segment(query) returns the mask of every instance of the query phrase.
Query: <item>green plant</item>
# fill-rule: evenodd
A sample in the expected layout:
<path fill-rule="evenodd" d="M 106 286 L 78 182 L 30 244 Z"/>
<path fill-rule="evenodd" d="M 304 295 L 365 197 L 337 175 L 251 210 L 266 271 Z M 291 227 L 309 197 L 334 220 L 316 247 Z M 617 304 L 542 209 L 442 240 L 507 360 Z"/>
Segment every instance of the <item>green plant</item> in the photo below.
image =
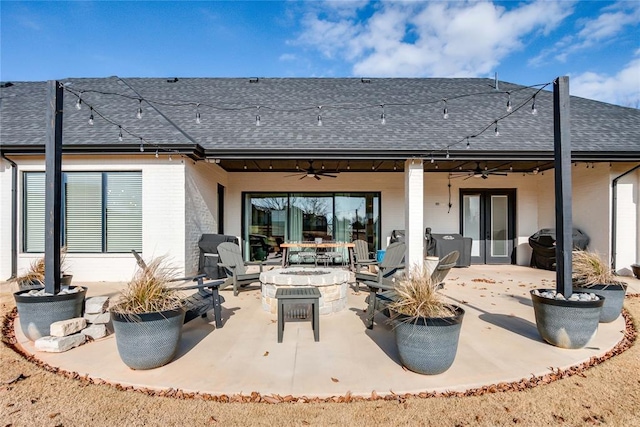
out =
<path fill-rule="evenodd" d="M 133 315 L 152 312 L 158 312 L 176 309 L 181 306 L 181 298 L 176 291 L 168 286 L 171 281 L 176 278 L 175 269 L 168 265 L 166 257 L 156 257 L 143 268 L 139 267 L 128 285 L 122 292 L 118 300 L 115 305 L 111 307 L 111 311 L 124 315 Z"/>
<path fill-rule="evenodd" d="M 407 316 L 403 321 L 412 322 L 419 318 L 425 318 L 448 317 L 455 316 L 455 309 L 449 304 L 444 301 L 442 296 L 437 290 L 437 284 L 432 281 L 431 276 L 426 270 L 413 267 L 407 275 L 397 281 L 394 287 L 395 293 L 393 300 L 388 306 L 391 311 L 402 315 Z"/>
<path fill-rule="evenodd" d="M 597 285 L 622 285 L 625 283 L 620 281 L 608 264 L 598 253 L 586 251 L 574 251 L 572 255 L 572 281 L 575 286 L 587 288 Z"/>

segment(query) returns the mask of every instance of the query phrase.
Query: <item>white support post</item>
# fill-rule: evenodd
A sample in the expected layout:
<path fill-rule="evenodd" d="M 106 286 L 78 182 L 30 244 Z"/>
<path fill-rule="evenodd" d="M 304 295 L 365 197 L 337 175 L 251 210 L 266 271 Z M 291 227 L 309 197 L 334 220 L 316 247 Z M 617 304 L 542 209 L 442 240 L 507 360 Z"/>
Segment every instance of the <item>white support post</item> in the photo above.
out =
<path fill-rule="evenodd" d="M 410 159 L 405 161 L 405 233 L 406 249 L 405 260 L 406 268 L 409 269 L 414 267 L 423 268 L 424 260 L 424 239 L 423 235 L 424 195 L 424 174 L 423 161 L 420 159 Z"/>

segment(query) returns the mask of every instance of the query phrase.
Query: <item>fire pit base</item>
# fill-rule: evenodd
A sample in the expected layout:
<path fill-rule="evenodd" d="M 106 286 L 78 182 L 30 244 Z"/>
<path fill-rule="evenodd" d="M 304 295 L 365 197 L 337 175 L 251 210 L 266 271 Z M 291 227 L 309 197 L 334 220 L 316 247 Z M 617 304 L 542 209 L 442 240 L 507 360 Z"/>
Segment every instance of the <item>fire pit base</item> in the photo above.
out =
<path fill-rule="evenodd" d="M 311 286 L 317 287 L 321 295 L 319 302 L 319 315 L 326 315 L 343 310 L 347 304 L 347 288 L 350 275 L 348 271 L 335 268 L 307 268 L 295 267 L 293 268 L 283 268 L 262 272 L 259 277 L 262 284 L 262 305 L 263 309 L 277 315 L 277 302 L 275 295 L 278 288 L 307 287 Z"/>

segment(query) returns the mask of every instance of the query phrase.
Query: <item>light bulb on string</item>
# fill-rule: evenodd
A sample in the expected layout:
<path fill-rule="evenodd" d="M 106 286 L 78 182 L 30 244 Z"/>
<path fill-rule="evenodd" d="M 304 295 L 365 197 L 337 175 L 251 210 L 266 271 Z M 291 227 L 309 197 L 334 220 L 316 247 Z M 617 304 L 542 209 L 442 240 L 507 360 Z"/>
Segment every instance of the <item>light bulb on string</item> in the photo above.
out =
<path fill-rule="evenodd" d="M 449 159 L 450 157 L 449 153 L 449 149 L 447 147 L 446 154 L 446 159 Z"/>
<path fill-rule="evenodd" d="M 347 170 L 350 170 L 350 162 L 348 159 L 347 164 Z"/>
<path fill-rule="evenodd" d="M 512 112 L 512 105 L 510 97 L 510 92 L 507 92 L 508 98 L 508 100 L 506 106 L 506 110 L 508 113 Z"/>
<path fill-rule="evenodd" d="M 434 162 L 434 158 L 432 154 L 431 156 L 430 163 L 433 164 Z"/>
<path fill-rule="evenodd" d="M 380 105 L 382 110 L 380 120 L 381 120 L 381 124 L 384 125 L 386 124 L 386 117 L 384 108 L 384 104 L 382 104 Z"/>
<path fill-rule="evenodd" d="M 140 152 L 144 152 L 144 149 L 143 140 L 144 139 L 140 138 Z"/>
<path fill-rule="evenodd" d="M 396 171 L 397 169 L 397 165 L 396 161 L 394 161 L 393 170 Z"/>
<path fill-rule="evenodd" d="M 536 116 L 538 113 L 536 106 L 535 99 L 535 95 L 533 95 L 532 109 L 531 110 L 532 115 Z"/>
<path fill-rule="evenodd" d="M 142 107 L 142 99 L 139 99 L 139 107 L 137 111 L 136 116 L 137 119 L 141 119 L 143 114 Z"/>
<path fill-rule="evenodd" d="M 170 153 L 168 158 L 170 162 L 171 160 L 172 162 L 172 156 Z"/>
<path fill-rule="evenodd" d="M 90 107 L 90 116 L 88 121 L 89 125 L 93 125 L 94 123 L 93 107 Z"/>
<path fill-rule="evenodd" d="M 269 170 L 272 170 L 273 169 L 272 162 L 271 160 L 269 163 Z"/>
<path fill-rule="evenodd" d="M 466 149 L 470 149 L 470 141 L 468 136 L 466 139 Z"/>
<path fill-rule="evenodd" d="M 322 106 L 318 106 L 318 110 L 317 123 L 318 126 L 322 126 L 323 125 L 321 112 Z"/>
<path fill-rule="evenodd" d="M 260 106 L 257 106 L 256 108 L 257 114 L 256 112 L 255 123 L 256 126 L 260 126 L 261 124 L 260 110 Z"/>
<path fill-rule="evenodd" d="M 195 120 L 196 124 L 201 124 L 201 116 L 199 110 L 199 105 L 201 104 L 196 104 L 196 113 Z"/>
<path fill-rule="evenodd" d="M 495 126 L 494 133 L 497 138 L 500 134 L 499 130 L 498 129 L 498 121 L 495 122 Z"/>
<path fill-rule="evenodd" d="M 447 100 L 445 99 L 443 99 L 444 104 L 443 113 L 443 118 L 448 120 L 449 116 L 447 104 Z"/>
<path fill-rule="evenodd" d="M 78 110 L 81 110 L 82 106 L 82 101 L 80 96 L 78 96 L 78 98 L 75 104 L 75 108 Z"/>
<path fill-rule="evenodd" d="M 159 153 L 157 149 L 156 148 L 155 154 L 155 158 L 159 158 Z"/>
<path fill-rule="evenodd" d="M 118 139 L 121 143 L 123 141 L 123 137 L 122 128 L 123 127 L 119 126 L 119 134 Z"/>

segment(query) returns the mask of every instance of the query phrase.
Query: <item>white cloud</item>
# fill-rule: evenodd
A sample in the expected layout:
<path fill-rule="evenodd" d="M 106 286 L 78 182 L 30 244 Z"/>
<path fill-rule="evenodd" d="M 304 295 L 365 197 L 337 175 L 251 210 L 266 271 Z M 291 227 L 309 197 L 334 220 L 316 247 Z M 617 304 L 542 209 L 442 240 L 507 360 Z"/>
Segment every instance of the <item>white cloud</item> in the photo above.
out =
<path fill-rule="evenodd" d="M 596 45 L 603 45 L 622 35 L 628 26 L 637 25 L 640 20 L 640 2 L 621 1 L 612 5 L 602 8 L 599 15 L 594 19 L 582 19 L 577 22 L 579 30 L 575 35 L 566 36 L 552 47 L 543 50 L 535 57 L 529 60 L 529 66 L 539 66 L 545 63 L 549 57 L 561 62 L 566 62 L 567 58 L 576 52 L 591 48 Z"/>
<path fill-rule="evenodd" d="M 374 3 L 373 11 L 367 19 L 359 19 L 355 8 L 351 8 L 351 14 L 315 11 L 306 15 L 302 23 L 303 33 L 297 38 L 297 43 L 316 49 L 328 58 L 343 58 L 353 63 L 353 75 L 382 76 L 474 76 L 485 75 L 495 69 L 501 60 L 511 53 L 521 49 L 527 38 L 539 33 L 545 34 L 557 27 L 571 11 L 572 2 L 539 2 L 518 5 L 509 10 L 489 2 L 394 2 Z"/>
<path fill-rule="evenodd" d="M 296 55 L 292 54 L 281 54 L 279 58 L 280 61 L 295 61 L 296 59 Z"/>
<path fill-rule="evenodd" d="M 636 53 L 636 58 L 630 62 L 620 71 L 613 76 L 591 72 L 586 72 L 575 76 L 571 76 L 570 90 L 571 94 L 583 97 L 635 108 L 640 108 L 640 48 Z"/>

